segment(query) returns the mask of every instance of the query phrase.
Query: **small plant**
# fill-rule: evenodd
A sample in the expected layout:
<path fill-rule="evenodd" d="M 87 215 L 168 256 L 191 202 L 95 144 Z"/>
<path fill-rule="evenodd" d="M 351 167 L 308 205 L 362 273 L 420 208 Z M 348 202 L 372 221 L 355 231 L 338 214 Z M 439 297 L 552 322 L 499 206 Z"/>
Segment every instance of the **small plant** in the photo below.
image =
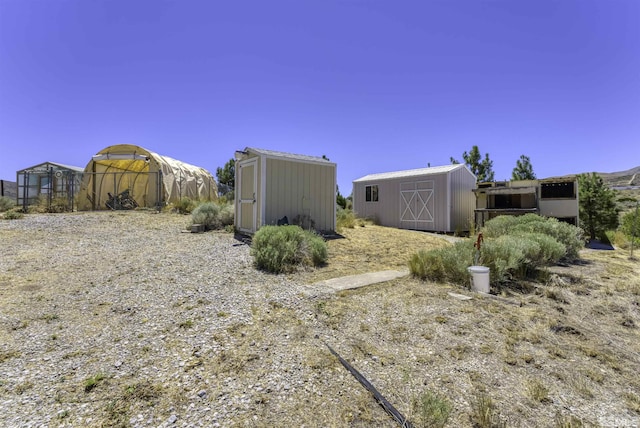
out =
<path fill-rule="evenodd" d="M 582 428 L 584 425 L 582 421 L 573 415 L 565 416 L 557 414 L 555 418 L 555 428 Z"/>
<path fill-rule="evenodd" d="M 193 327 L 193 321 L 189 319 L 179 323 L 179 327 L 184 329 L 188 329 Z"/>
<path fill-rule="evenodd" d="M 21 395 L 28 390 L 34 387 L 34 383 L 27 381 L 17 385 L 15 388 L 15 393 L 19 395 Z"/>
<path fill-rule="evenodd" d="M 12 220 L 21 219 L 25 216 L 24 215 L 20 210 L 14 209 L 12 209 L 7 211 L 3 214 L 2 218 L 6 220 Z"/>
<path fill-rule="evenodd" d="M 212 230 L 221 228 L 220 215 L 220 206 L 212 202 L 207 202 L 197 206 L 191 213 L 192 217 L 192 224 L 203 224 L 207 230 Z"/>
<path fill-rule="evenodd" d="M 452 413 L 453 407 L 447 399 L 428 391 L 427 391 L 412 400 L 412 410 L 414 422 L 419 426 L 440 428 L 445 427 Z"/>
<path fill-rule="evenodd" d="M 526 387 L 528 396 L 535 402 L 545 403 L 550 401 L 549 397 L 549 393 L 548 389 L 544 385 L 544 384 L 537 379 L 533 379 L 528 382 Z"/>
<path fill-rule="evenodd" d="M 84 383 L 84 390 L 85 392 L 89 392 L 93 390 L 99 383 L 100 382 L 105 379 L 105 375 L 101 373 L 99 373 L 95 375 L 86 379 Z"/>
<path fill-rule="evenodd" d="M 422 250 L 412 256 L 409 261 L 409 268 L 412 275 L 423 280 L 440 281 L 448 281 L 459 284 L 467 284 L 469 280 L 469 275 L 467 268 L 473 260 L 473 244 L 469 241 L 458 242 L 454 245 L 429 251 Z"/>
<path fill-rule="evenodd" d="M 339 231 L 345 228 L 353 229 L 356 224 L 356 217 L 353 211 L 349 209 L 338 208 L 337 212 L 336 223 L 336 227 L 338 231 Z"/>
<path fill-rule="evenodd" d="M 212 202 L 206 202 L 199 205 L 191 212 L 192 218 L 192 224 L 203 224 L 207 230 L 212 230 L 232 228 L 234 223 L 234 206 L 231 204 L 220 204 Z"/>
<path fill-rule="evenodd" d="M 502 421 L 491 398 L 484 393 L 478 393 L 471 404 L 472 412 L 470 416 L 472 426 L 479 428 L 506 428 L 506 423 Z"/>
<path fill-rule="evenodd" d="M 9 210 L 15 207 L 16 205 L 16 201 L 12 198 L 11 198 L 4 196 L 0 196 L 0 212 L 4 212 Z"/>
<path fill-rule="evenodd" d="M 228 231 L 227 228 L 231 227 L 231 232 L 233 232 L 233 228 L 235 215 L 234 204 L 232 203 L 227 203 L 220 205 L 219 220 L 222 227 L 223 228 Z"/>
<path fill-rule="evenodd" d="M 624 394 L 625 403 L 628 409 L 633 411 L 636 413 L 640 414 L 640 396 L 631 392 L 628 392 Z"/>
<path fill-rule="evenodd" d="M 320 236 L 310 231 L 305 231 L 298 226 L 265 226 L 259 229 L 252 240 L 251 251 L 256 267 L 269 272 L 276 273 L 291 272 L 301 265 L 316 266 L 323 264 L 327 258 L 327 249 L 326 244 Z"/>
<path fill-rule="evenodd" d="M 174 203 L 173 206 L 177 213 L 182 214 L 190 214 L 195 209 L 197 205 L 195 201 L 190 198 L 186 197 L 182 197 L 179 201 Z"/>

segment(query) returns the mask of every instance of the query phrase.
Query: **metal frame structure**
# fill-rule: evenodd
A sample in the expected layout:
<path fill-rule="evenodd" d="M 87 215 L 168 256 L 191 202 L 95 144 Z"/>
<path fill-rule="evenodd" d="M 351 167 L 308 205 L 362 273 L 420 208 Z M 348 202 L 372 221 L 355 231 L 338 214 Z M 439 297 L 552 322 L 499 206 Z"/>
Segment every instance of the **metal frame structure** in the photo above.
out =
<path fill-rule="evenodd" d="M 83 174 L 83 168 L 64 165 L 51 162 L 45 162 L 16 172 L 16 177 L 17 187 L 16 204 L 26 211 L 29 206 L 41 204 L 44 196 L 46 204 L 46 208 L 50 210 L 55 199 L 65 199 L 64 207 L 66 211 L 73 211 L 75 208 L 75 198 L 79 189 Z"/>

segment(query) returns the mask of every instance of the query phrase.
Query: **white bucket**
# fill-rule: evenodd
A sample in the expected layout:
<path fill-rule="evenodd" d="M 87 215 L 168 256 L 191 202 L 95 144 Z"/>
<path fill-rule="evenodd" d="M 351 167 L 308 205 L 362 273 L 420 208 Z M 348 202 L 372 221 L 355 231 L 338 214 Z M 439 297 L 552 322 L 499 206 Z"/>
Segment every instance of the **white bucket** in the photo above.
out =
<path fill-rule="evenodd" d="M 489 284 L 490 268 L 483 266 L 472 266 L 468 267 L 468 272 L 472 275 L 471 282 L 471 287 L 473 291 L 485 293 L 489 293 L 490 289 Z"/>

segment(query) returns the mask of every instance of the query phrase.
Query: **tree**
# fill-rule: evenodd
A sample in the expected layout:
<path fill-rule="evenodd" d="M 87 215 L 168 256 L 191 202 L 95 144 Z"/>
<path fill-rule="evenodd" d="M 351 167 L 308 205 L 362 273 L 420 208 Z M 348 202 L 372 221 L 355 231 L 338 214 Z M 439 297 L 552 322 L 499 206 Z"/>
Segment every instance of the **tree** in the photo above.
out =
<path fill-rule="evenodd" d="M 626 212 L 622 217 L 620 228 L 621 231 L 628 236 L 636 237 L 640 236 L 640 202 L 636 202 L 636 209 Z"/>
<path fill-rule="evenodd" d="M 605 231 L 617 228 L 619 222 L 618 209 L 616 203 L 616 192 L 608 187 L 600 176 L 595 172 L 590 174 L 582 174 L 578 176 L 579 188 L 579 198 L 580 202 L 579 209 L 580 222 L 583 229 L 587 231 L 592 241 L 597 238 L 606 240 Z"/>
<path fill-rule="evenodd" d="M 235 183 L 235 159 L 232 158 L 225 164 L 223 168 L 219 167 L 216 170 L 216 174 L 218 181 L 218 190 L 221 196 L 225 196 L 227 200 L 233 199 L 234 195 Z"/>
<path fill-rule="evenodd" d="M 483 159 L 479 150 L 478 146 L 474 145 L 469 153 L 465 151 L 462 156 L 465 163 L 476 177 L 478 182 L 490 181 L 494 181 L 493 161 L 490 160 L 488 152 L 486 153 L 484 159 Z M 459 164 L 460 162 L 451 156 L 450 160 L 452 164 Z"/>
<path fill-rule="evenodd" d="M 512 180 L 535 180 L 536 176 L 533 170 L 529 157 L 522 154 L 517 162 L 515 167 L 512 172 Z"/>
<path fill-rule="evenodd" d="M 344 209 L 348 208 L 347 207 L 347 200 L 340 192 L 338 186 L 336 186 L 336 202 L 338 206 Z"/>

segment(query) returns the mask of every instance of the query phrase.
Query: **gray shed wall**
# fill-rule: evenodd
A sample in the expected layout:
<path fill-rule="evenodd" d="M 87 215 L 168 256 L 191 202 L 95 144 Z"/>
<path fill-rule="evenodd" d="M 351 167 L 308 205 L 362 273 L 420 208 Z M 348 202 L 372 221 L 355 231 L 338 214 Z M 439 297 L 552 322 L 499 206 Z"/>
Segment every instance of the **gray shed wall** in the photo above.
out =
<path fill-rule="evenodd" d="M 375 219 L 382 226 L 440 232 L 453 232 L 457 230 L 468 230 L 469 222 L 473 217 L 475 205 L 475 197 L 473 192 L 476 182 L 475 177 L 465 168 L 460 168 L 449 172 L 406 177 L 388 178 L 378 180 L 356 181 L 353 186 L 354 210 L 358 216 Z M 428 189 L 432 190 L 431 200 L 426 204 L 431 216 L 425 215 L 423 210 L 419 220 L 411 221 L 409 213 L 405 213 L 407 206 L 406 202 L 412 189 L 419 192 L 424 199 Z M 366 187 L 370 185 L 378 185 L 378 202 L 366 202 Z M 413 213 L 419 214 L 422 208 L 418 205 Z M 406 197 L 402 198 L 403 192 Z"/>
<path fill-rule="evenodd" d="M 325 165 L 270 158 L 266 158 L 266 169 L 263 174 L 265 195 L 263 195 L 264 203 L 264 224 L 268 225 L 277 223 L 283 216 L 287 216 L 290 223 L 298 216 L 308 216 L 314 223 L 315 229 L 329 231 L 335 230 L 335 206 L 336 170 L 334 165 Z"/>
<path fill-rule="evenodd" d="M 451 217 L 451 225 L 450 229 L 461 231 L 468 231 L 470 226 L 474 221 L 474 212 L 476 205 L 476 200 L 473 191 L 476 185 L 476 178 L 465 168 L 460 168 L 450 172 Z"/>

